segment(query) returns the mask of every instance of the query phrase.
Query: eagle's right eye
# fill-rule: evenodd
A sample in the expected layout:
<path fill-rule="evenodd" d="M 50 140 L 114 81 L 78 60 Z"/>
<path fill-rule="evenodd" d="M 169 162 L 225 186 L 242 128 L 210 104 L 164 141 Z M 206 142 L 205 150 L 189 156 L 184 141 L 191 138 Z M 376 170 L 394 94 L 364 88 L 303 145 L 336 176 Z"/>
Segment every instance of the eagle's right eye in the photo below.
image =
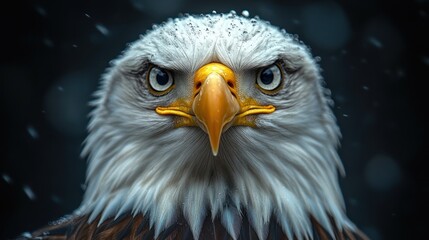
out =
<path fill-rule="evenodd" d="M 149 70 L 147 76 L 148 82 L 153 94 L 158 96 L 163 95 L 167 93 L 172 89 L 174 85 L 174 81 L 172 76 L 170 72 L 166 70 L 156 66 L 152 66 Z"/>

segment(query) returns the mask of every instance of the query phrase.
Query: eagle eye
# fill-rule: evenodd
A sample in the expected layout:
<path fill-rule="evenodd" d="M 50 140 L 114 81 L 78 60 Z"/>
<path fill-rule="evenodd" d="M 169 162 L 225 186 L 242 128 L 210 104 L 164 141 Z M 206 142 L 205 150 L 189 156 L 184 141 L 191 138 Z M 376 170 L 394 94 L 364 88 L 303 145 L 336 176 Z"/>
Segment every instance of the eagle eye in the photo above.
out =
<path fill-rule="evenodd" d="M 148 72 L 147 78 L 151 91 L 154 95 L 160 96 L 165 94 L 169 92 L 173 87 L 174 85 L 174 81 L 172 76 L 170 72 L 166 70 L 156 66 L 151 66 Z"/>
<path fill-rule="evenodd" d="M 273 64 L 269 66 L 261 69 L 258 73 L 256 81 L 257 86 L 265 93 L 270 94 L 274 94 L 279 88 L 283 81 L 283 75 L 279 65 L 275 64 Z"/>

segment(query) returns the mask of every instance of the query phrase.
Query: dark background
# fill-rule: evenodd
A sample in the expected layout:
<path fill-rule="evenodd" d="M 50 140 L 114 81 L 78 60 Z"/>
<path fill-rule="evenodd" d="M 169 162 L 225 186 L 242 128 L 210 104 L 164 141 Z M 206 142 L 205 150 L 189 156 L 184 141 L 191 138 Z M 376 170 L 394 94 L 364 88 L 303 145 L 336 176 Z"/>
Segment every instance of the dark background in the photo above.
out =
<path fill-rule="evenodd" d="M 429 18 L 428 1 L 375 1 L 365 0 L 341 1 L 290 1 L 276 2 L 264 1 L 232 2 L 219 0 L 214 2 L 186 0 L 170 1 L 166 0 L 80 1 L 34 1 L 1 3 L 1 56 L 0 60 L 2 129 L 0 180 L 1 217 L 0 238 L 5 239 L 33 230 L 74 210 L 79 206 L 84 188 L 86 161 L 79 156 L 86 133 L 87 115 L 90 110 L 87 104 L 97 86 L 99 78 L 111 60 L 117 57 L 127 44 L 135 40 L 155 23 L 159 23 L 180 13 L 209 13 L 213 10 L 223 12 L 248 10 L 251 17 L 256 15 L 300 37 L 311 48 L 314 55 L 321 58 L 320 65 L 335 102 L 334 110 L 343 134 L 342 145 L 339 151 L 345 165 L 347 177 L 340 179 L 349 217 L 374 240 L 389 239 L 429 239 L 422 236 L 428 226 L 427 211 L 429 183 L 425 173 L 428 157 L 426 87 L 429 80 L 429 50 L 428 46 Z"/>

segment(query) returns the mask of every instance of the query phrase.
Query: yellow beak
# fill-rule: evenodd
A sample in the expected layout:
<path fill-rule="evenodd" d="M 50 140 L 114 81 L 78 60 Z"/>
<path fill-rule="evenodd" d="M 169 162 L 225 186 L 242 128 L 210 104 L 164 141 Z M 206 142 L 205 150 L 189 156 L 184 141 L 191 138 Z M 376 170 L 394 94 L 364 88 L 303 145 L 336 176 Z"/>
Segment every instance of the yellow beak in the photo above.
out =
<path fill-rule="evenodd" d="M 197 122 L 204 131 L 208 133 L 213 155 L 217 155 L 220 143 L 221 134 L 230 126 L 233 119 L 240 110 L 240 106 L 238 100 L 231 92 L 224 78 L 218 72 L 211 72 L 206 78 L 201 85 L 201 87 L 193 102 L 192 109 L 198 121 Z"/>

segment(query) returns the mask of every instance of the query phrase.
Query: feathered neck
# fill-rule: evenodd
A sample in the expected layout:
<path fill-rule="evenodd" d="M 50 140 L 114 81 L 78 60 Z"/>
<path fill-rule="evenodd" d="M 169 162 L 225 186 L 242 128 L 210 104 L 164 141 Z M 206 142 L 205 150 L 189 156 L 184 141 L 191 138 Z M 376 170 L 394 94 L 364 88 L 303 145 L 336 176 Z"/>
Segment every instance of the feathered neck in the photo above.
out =
<path fill-rule="evenodd" d="M 97 219 L 101 225 L 108 217 L 117 217 L 130 210 L 134 215 L 143 214 L 150 217 L 150 226 L 154 228 L 156 236 L 175 221 L 179 215 L 184 216 L 196 240 L 199 236 L 205 217 L 220 218 L 224 227 L 233 238 L 239 234 L 238 230 L 232 223 L 246 211 L 250 223 L 260 239 L 266 239 L 269 220 L 273 217 L 277 220 L 284 233 L 291 239 L 295 236 L 299 239 L 311 237 L 312 231 L 309 218 L 313 217 L 331 234 L 332 226 L 329 217 L 335 220 L 335 227 L 339 229 L 355 229 L 345 215 L 343 199 L 337 182 L 337 167 L 341 167 L 335 148 L 337 140 L 318 127 L 308 126 L 303 133 L 299 135 L 276 131 L 278 125 L 268 124 L 268 120 L 261 116 L 259 123 L 264 128 L 234 127 L 226 131 L 221 141 L 219 156 L 215 157 L 211 155 L 210 146 L 206 135 L 202 130 L 193 127 L 172 129 L 161 123 L 158 116 L 148 113 L 146 121 L 154 123 L 139 130 L 139 134 L 132 133 L 118 125 L 106 123 L 101 109 L 97 109 L 91 124 L 91 130 L 84 153 L 88 153 L 90 158 L 85 198 L 77 213 L 90 215 L 89 223 Z M 279 112 L 270 117 L 284 118 Z M 280 125 L 286 121 L 269 120 Z"/>

